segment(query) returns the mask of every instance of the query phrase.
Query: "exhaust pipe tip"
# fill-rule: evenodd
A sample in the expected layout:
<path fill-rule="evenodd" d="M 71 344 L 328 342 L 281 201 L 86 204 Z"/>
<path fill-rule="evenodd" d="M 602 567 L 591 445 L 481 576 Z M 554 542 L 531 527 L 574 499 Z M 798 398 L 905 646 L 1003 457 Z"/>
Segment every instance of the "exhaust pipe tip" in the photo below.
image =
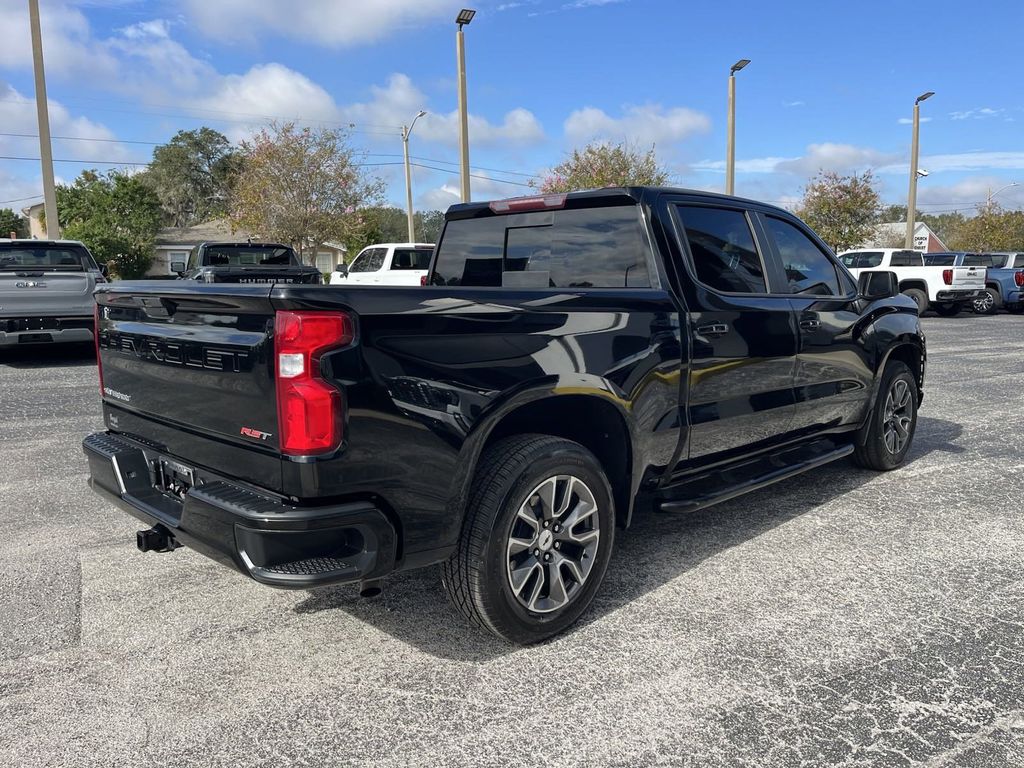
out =
<path fill-rule="evenodd" d="M 360 582 L 360 588 L 359 595 L 363 598 L 374 598 L 380 596 L 383 591 L 383 579 L 373 579 Z"/>

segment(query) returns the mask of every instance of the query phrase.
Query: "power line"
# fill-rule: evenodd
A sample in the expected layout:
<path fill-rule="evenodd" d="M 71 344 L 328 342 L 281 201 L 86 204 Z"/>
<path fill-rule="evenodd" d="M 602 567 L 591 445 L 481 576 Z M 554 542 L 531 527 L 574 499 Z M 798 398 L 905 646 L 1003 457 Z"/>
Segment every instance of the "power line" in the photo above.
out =
<path fill-rule="evenodd" d="M 41 198 L 44 196 L 42 194 L 38 194 L 32 196 L 20 198 L 6 200 L 0 201 L 0 204 L 19 202 L 29 200 Z"/>
<path fill-rule="evenodd" d="M 65 136 L 50 136 L 55 140 L 82 141 L 112 143 L 133 144 L 159 146 L 159 142 L 153 142 L 137 140 L 129 140 L 105 138 L 75 137 Z M 39 134 L 14 133 L 0 132 L 0 136 L 7 137 L 24 138 L 37 139 Z"/>

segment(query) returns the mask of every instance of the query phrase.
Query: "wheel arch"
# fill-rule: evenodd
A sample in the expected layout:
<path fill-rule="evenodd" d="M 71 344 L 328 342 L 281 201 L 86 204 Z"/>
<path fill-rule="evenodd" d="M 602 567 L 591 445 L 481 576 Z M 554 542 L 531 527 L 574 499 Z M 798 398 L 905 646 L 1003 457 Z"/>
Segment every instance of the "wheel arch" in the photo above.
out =
<path fill-rule="evenodd" d="M 464 443 L 458 462 L 460 468 L 452 482 L 449 506 L 461 520 L 465 513 L 473 477 L 484 451 L 499 440 L 516 434 L 535 433 L 559 437 L 579 443 L 592 452 L 600 463 L 608 479 L 614 498 L 617 524 L 622 528 L 629 524 L 638 476 L 633 465 L 635 457 L 631 420 L 628 416 L 628 405 L 606 387 L 583 388 L 576 383 L 572 392 L 558 393 L 558 387 L 523 392 L 492 412 L 489 418 L 482 421 Z"/>
<path fill-rule="evenodd" d="M 899 288 L 901 292 L 910 289 L 915 289 L 922 290 L 930 298 L 928 286 L 927 282 L 921 279 L 913 279 L 902 280 L 899 284 Z"/>

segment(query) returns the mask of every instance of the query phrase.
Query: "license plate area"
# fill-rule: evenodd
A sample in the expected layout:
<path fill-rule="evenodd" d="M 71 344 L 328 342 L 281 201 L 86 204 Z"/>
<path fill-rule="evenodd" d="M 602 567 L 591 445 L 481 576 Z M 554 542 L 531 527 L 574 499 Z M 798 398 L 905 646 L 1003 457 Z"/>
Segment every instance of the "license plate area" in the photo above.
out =
<path fill-rule="evenodd" d="M 185 465 L 167 458 L 160 457 L 156 460 L 154 468 L 154 486 L 157 490 L 183 500 L 189 489 L 195 485 L 195 474 L 193 469 Z"/>

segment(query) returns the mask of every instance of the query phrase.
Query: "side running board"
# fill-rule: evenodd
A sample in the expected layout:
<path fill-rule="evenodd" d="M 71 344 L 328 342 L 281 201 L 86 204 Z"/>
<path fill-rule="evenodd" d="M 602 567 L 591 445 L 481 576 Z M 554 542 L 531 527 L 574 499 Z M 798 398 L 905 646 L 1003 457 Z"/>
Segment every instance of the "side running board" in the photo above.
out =
<path fill-rule="evenodd" d="M 692 476 L 660 490 L 655 499 L 655 508 L 664 512 L 690 512 L 723 502 L 818 467 L 849 455 L 855 450 L 851 443 L 836 443 L 828 438 L 789 448 Z"/>

